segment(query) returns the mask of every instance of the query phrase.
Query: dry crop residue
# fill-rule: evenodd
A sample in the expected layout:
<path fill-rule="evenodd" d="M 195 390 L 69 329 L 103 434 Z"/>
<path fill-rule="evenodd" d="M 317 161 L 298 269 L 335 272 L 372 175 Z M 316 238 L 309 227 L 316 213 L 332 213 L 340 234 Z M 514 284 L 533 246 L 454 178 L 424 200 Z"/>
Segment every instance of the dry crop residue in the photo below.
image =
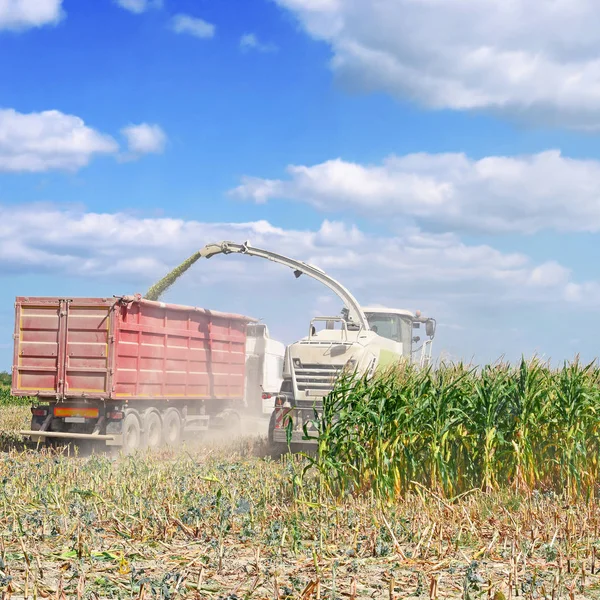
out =
<path fill-rule="evenodd" d="M 0 455 L 0 481 L 2 485 L 0 586 L 14 596 L 132 598 L 327 598 L 517 598 L 598 598 L 597 556 L 599 515 L 597 501 L 566 504 L 553 495 L 535 494 L 520 496 L 507 492 L 485 495 L 476 491 L 454 501 L 443 500 L 422 489 L 385 508 L 368 498 L 327 501 L 316 477 L 300 478 L 300 460 L 279 462 L 256 458 L 251 439 L 228 448 L 124 457 L 93 456 L 83 459 L 42 452 L 11 452 Z"/>

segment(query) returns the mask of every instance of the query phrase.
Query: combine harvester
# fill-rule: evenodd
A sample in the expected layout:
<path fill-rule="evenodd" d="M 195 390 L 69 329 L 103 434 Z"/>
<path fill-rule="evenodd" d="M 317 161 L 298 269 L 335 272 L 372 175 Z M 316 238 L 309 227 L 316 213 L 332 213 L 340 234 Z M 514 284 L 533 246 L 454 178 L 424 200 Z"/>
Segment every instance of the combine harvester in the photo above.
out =
<path fill-rule="evenodd" d="M 242 419 L 263 414 L 262 397 L 265 387 L 275 394 L 280 388 L 284 345 L 271 339 L 265 326 L 248 317 L 147 300 L 138 295 L 118 298 L 17 298 L 12 386 L 12 395 L 35 397 L 30 430 L 20 432 L 32 440 L 54 445 L 82 441 L 121 447 L 127 452 L 164 445 L 177 446 L 185 435 L 201 435 L 211 427 L 238 430 Z"/>
<path fill-rule="evenodd" d="M 316 267 L 269 251 L 252 247 L 248 243 L 240 244 L 225 241 L 205 246 L 199 253 L 200 257 L 210 258 L 219 254 L 242 254 L 266 259 L 291 268 L 297 278 L 304 274 L 322 283 L 336 294 L 344 304 L 341 316 L 322 316 L 311 320 L 307 336 L 286 348 L 283 372 L 283 380 L 269 424 L 269 441 L 275 455 L 285 451 L 288 447 L 286 420 L 291 418 L 293 425 L 291 441 L 293 451 L 309 448 L 318 442 L 313 439 L 306 439 L 302 424 L 313 422 L 314 410 L 322 407 L 323 398 L 332 390 L 336 380 L 345 369 L 360 375 L 372 375 L 377 371 L 405 361 L 425 367 L 430 363 L 436 324 L 435 320 L 403 309 L 361 307 L 352 294 L 338 282 Z M 413 333 L 424 325 L 426 340 Z"/>

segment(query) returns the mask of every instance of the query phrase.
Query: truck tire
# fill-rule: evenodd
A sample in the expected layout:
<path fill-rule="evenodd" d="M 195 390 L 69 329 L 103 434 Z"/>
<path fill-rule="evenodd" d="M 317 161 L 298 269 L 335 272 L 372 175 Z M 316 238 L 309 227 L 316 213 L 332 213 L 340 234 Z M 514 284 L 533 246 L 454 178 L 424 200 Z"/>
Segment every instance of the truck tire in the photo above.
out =
<path fill-rule="evenodd" d="M 268 429 L 268 447 L 269 455 L 274 459 L 278 459 L 286 453 L 287 449 L 286 445 L 281 443 L 274 443 L 274 432 L 276 420 L 276 410 L 272 411 L 270 419 Z"/>
<path fill-rule="evenodd" d="M 123 445 L 122 443 L 123 452 L 130 455 L 141 447 L 142 439 L 142 432 L 141 421 L 137 412 L 132 409 L 127 409 L 123 420 L 122 427 Z"/>
<path fill-rule="evenodd" d="M 166 446 L 171 447 L 175 447 L 180 446 L 182 434 L 182 421 L 178 409 L 170 408 L 163 414 L 163 441 Z"/>
<path fill-rule="evenodd" d="M 150 409 L 145 412 L 143 420 L 144 426 L 144 448 L 154 449 L 160 447 L 163 442 L 163 424 L 159 414 L 156 410 Z"/>
<path fill-rule="evenodd" d="M 273 410 L 270 417 L 268 428 L 268 442 L 270 446 L 274 444 L 273 440 L 275 425 L 275 415 L 276 411 L 274 410 Z"/>

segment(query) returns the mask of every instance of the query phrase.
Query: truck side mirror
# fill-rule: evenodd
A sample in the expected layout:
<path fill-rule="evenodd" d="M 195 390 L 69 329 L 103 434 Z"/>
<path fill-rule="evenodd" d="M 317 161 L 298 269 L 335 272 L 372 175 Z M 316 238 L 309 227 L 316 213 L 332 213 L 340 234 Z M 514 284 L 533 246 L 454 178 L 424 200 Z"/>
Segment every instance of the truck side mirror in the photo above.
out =
<path fill-rule="evenodd" d="M 434 336 L 436 327 L 435 326 L 435 321 L 431 319 L 430 319 L 426 321 L 426 332 L 427 336 L 431 338 L 432 337 Z"/>

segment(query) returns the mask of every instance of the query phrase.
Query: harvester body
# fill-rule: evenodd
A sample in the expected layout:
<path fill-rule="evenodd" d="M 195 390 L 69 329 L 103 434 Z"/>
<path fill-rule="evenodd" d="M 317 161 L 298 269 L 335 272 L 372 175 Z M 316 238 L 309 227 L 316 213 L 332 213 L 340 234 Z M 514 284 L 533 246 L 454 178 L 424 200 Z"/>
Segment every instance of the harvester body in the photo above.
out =
<path fill-rule="evenodd" d="M 272 444 L 281 448 L 291 443 L 296 448 L 315 444 L 317 439 L 307 439 L 303 425 L 308 422 L 313 429 L 315 412 L 319 413 L 324 397 L 330 393 L 343 372 L 369 376 L 403 362 L 426 366 L 431 362 L 432 343 L 435 333 L 435 320 L 407 310 L 375 307 L 363 308 L 352 294 L 344 286 L 315 266 L 269 251 L 252 247 L 249 243 L 220 242 L 208 245 L 200 251 L 201 256 L 208 258 L 218 254 L 242 254 L 263 258 L 291 268 L 296 277 L 305 274 L 325 285 L 341 299 L 344 305 L 341 315 L 316 317 L 310 321 L 308 335 L 287 347 L 283 365 L 283 380 L 270 421 L 269 438 Z M 424 326 L 426 339 L 422 340 L 420 335 L 413 334 Z M 291 419 L 291 433 L 287 425 Z"/>

